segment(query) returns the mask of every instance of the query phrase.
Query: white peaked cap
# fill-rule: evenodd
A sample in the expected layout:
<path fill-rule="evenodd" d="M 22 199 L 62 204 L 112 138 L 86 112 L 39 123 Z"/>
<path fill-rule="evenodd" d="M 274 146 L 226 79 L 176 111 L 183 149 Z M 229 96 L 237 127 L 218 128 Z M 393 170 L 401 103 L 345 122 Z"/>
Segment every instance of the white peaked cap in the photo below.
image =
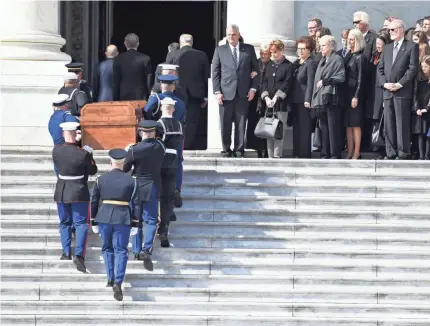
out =
<path fill-rule="evenodd" d="M 162 69 L 163 70 L 172 70 L 177 71 L 175 70 L 179 67 L 178 65 L 168 64 L 159 64 L 159 65 Z"/>
<path fill-rule="evenodd" d="M 68 72 L 65 76 L 64 74 L 64 79 L 65 81 L 70 80 L 77 80 L 78 78 L 76 74 L 72 72 Z"/>
<path fill-rule="evenodd" d="M 62 104 L 63 102 L 67 102 L 69 99 L 69 95 L 65 94 L 59 94 L 55 95 L 55 96 L 53 100 L 53 104 Z"/>
<path fill-rule="evenodd" d="M 160 101 L 161 105 L 175 105 L 176 102 L 178 102 L 169 97 L 167 97 L 165 98 Z"/>
<path fill-rule="evenodd" d="M 77 128 L 80 124 L 76 122 L 63 122 L 65 123 L 61 123 L 60 126 L 61 127 L 63 131 L 73 131 L 77 130 Z"/>

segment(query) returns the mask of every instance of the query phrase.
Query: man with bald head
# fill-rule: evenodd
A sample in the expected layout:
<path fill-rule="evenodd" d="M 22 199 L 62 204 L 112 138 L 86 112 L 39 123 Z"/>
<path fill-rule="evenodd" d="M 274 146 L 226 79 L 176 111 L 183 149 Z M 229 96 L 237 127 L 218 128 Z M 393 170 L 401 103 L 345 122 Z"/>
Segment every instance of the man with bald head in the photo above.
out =
<path fill-rule="evenodd" d="M 113 82 L 113 65 L 114 59 L 118 54 L 118 50 L 115 45 L 111 44 L 106 49 L 105 56 L 106 54 L 106 60 L 100 62 L 95 72 L 93 80 L 94 90 L 94 96 L 95 102 L 105 102 L 114 100 Z"/>

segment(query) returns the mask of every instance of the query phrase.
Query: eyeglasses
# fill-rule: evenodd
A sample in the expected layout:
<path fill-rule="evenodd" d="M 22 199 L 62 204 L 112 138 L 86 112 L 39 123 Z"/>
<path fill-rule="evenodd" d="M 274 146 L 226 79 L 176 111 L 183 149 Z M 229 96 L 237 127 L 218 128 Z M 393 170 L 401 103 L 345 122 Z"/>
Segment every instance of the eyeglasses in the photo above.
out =
<path fill-rule="evenodd" d="M 393 28 L 395 29 L 389 29 L 389 31 L 393 32 L 399 29 L 397 28 Z"/>
<path fill-rule="evenodd" d="M 353 24 L 357 24 L 361 23 L 361 20 L 357 20 L 359 21 L 353 21 Z"/>

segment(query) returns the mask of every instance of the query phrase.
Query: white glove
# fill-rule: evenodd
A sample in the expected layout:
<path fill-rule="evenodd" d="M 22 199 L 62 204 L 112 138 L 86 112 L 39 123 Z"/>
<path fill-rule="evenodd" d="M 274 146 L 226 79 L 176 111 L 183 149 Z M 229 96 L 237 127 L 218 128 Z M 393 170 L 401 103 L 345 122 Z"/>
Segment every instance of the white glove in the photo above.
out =
<path fill-rule="evenodd" d="M 269 109 L 272 105 L 272 100 L 267 96 L 266 98 L 265 96 L 265 101 L 268 108 L 269 106 Z"/>
<path fill-rule="evenodd" d="M 137 234 L 138 230 L 138 228 L 136 227 L 132 227 L 130 232 L 130 236 L 133 236 Z"/>
<path fill-rule="evenodd" d="M 83 149 L 89 153 L 92 154 L 93 153 L 93 149 L 87 145 L 83 146 Z"/>
<path fill-rule="evenodd" d="M 271 103 L 272 101 L 272 105 L 273 107 L 276 103 L 278 99 L 278 97 L 276 96 L 272 99 Z"/>
<path fill-rule="evenodd" d="M 75 137 L 77 143 L 78 142 L 80 141 L 82 137 L 81 130 L 77 130 L 76 133 L 76 139 Z"/>
<path fill-rule="evenodd" d="M 92 225 L 92 229 L 93 233 L 98 234 L 99 232 L 99 226 L 98 225 L 94 225 L 93 227 Z"/>
<path fill-rule="evenodd" d="M 130 147 L 134 145 L 134 143 L 133 143 L 131 144 L 130 144 L 125 147 L 125 151 L 128 152 L 130 148 Z"/>

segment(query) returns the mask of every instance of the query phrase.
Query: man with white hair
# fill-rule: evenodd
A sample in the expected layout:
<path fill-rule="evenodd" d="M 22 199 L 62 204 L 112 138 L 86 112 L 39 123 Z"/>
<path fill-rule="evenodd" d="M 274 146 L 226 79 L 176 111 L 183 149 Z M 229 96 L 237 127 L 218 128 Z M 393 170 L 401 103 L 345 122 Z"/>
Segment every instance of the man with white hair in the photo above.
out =
<path fill-rule="evenodd" d="M 88 103 L 88 99 L 84 91 L 79 90 L 78 83 L 78 76 L 72 72 L 68 72 L 64 77 L 64 86 L 59 90 L 58 94 L 65 94 L 69 96 L 69 108 L 72 115 L 76 116 L 80 116 L 80 112 L 83 107 Z"/>
<path fill-rule="evenodd" d="M 409 159 L 411 154 L 410 144 L 411 132 L 411 116 L 414 82 L 419 66 L 418 51 L 418 45 L 411 41 L 405 40 L 405 23 L 400 20 L 394 20 L 389 24 L 390 38 L 394 42 L 383 47 L 382 59 L 378 62 L 377 73 L 380 85 L 383 85 L 384 91 L 383 95 L 384 103 L 384 123 L 386 138 L 386 151 L 387 155 L 384 159 Z"/>
<path fill-rule="evenodd" d="M 106 60 L 100 62 L 97 68 L 93 81 L 94 88 L 93 89 L 94 94 L 94 98 L 96 102 L 105 102 L 114 100 L 113 87 L 113 66 L 114 60 L 118 55 L 118 50 L 115 45 L 111 44 L 106 49 L 105 56 L 106 54 Z"/>
<path fill-rule="evenodd" d="M 140 100 L 147 100 L 150 94 L 152 75 L 152 71 L 151 58 L 146 54 L 138 52 L 137 50 L 140 44 L 139 42 L 139 38 L 135 33 L 130 33 L 125 38 L 124 44 L 127 50 L 126 52 L 119 55 L 115 58 L 113 63 L 114 81 L 113 87 L 114 93 L 114 101 Z"/>
<path fill-rule="evenodd" d="M 186 109 L 185 143 L 184 149 L 196 149 L 196 135 L 200 121 L 201 111 L 207 107 L 208 78 L 210 78 L 209 60 L 205 52 L 197 50 L 193 48 L 193 36 L 189 34 L 181 34 L 179 41 L 180 49 L 169 53 L 166 58 L 167 63 L 178 65 L 180 70 L 179 85 L 183 90 Z"/>
<path fill-rule="evenodd" d="M 253 99 L 258 88 L 259 78 L 252 78 L 251 73 L 260 71 L 254 47 L 252 45 L 239 42 L 240 34 L 239 27 L 233 24 L 229 24 L 226 30 L 228 44 L 218 46 L 215 50 L 212 63 L 212 76 L 213 90 L 219 105 L 221 124 L 221 133 L 223 149 L 221 153 L 223 157 L 244 157 L 245 143 L 245 132 L 246 122 L 248 114 L 249 104 Z M 235 127 L 234 148 L 231 150 L 231 141 L 232 125 L 234 121 Z"/>
<path fill-rule="evenodd" d="M 370 17 L 366 12 L 358 11 L 353 14 L 353 24 L 355 28 L 360 30 L 366 42 L 366 46 L 363 53 L 369 62 L 373 54 L 376 50 L 376 33 L 370 30 Z"/>

